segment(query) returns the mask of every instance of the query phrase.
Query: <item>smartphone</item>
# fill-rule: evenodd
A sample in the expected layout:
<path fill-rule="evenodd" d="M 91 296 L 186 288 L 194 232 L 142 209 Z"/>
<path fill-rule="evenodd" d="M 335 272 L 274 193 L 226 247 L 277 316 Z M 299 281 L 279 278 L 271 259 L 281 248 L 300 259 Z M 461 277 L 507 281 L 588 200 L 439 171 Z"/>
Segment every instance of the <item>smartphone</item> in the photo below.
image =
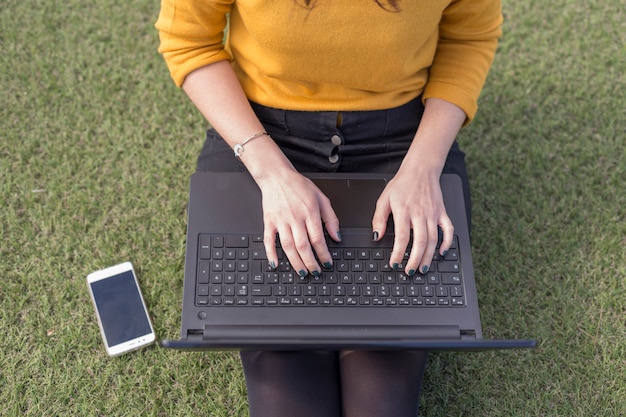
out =
<path fill-rule="evenodd" d="M 107 353 L 112 357 L 153 343 L 156 339 L 154 331 L 133 267 L 129 261 L 108 268 L 90 273 L 87 277 L 87 284 L 93 302 L 101 333 Z"/>

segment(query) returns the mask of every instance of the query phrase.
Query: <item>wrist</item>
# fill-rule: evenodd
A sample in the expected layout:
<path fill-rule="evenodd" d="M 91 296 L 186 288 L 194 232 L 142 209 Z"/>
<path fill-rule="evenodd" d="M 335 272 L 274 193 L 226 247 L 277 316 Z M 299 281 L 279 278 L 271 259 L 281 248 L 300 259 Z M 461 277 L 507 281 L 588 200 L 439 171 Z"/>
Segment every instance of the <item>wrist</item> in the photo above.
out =
<path fill-rule="evenodd" d="M 241 161 L 241 157 L 242 155 L 245 151 L 245 147 L 248 143 L 249 142 L 255 139 L 259 138 L 263 136 L 268 136 L 271 140 L 271 138 L 267 132 L 263 131 L 262 131 L 248 137 L 239 143 L 235 144 L 234 148 L 233 146 L 233 151 L 235 155 L 235 157 Z"/>
<path fill-rule="evenodd" d="M 410 150 L 405 156 L 398 171 L 404 173 L 411 173 L 413 176 L 417 174 L 421 176 L 425 175 L 440 176 L 446 161 L 448 152 L 447 148 L 436 151 L 429 147 L 422 147 L 414 143 Z"/>
<path fill-rule="evenodd" d="M 441 175 L 445 161 L 441 164 L 430 161 L 427 163 L 423 163 L 419 161 L 415 163 L 409 163 L 405 160 L 400 167 L 396 175 L 397 176 L 407 176 L 411 178 L 415 181 L 434 180 L 438 180 Z"/>
<path fill-rule="evenodd" d="M 255 139 L 250 141 L 244 145 L 245 152 L 240 153 L 239 160 L 244 164 L 256 183 L 260 186 L 269 179 L 282 176 L 285 171 L 296 171 L 291 163 L 269 135 L 262 135 Z"/>

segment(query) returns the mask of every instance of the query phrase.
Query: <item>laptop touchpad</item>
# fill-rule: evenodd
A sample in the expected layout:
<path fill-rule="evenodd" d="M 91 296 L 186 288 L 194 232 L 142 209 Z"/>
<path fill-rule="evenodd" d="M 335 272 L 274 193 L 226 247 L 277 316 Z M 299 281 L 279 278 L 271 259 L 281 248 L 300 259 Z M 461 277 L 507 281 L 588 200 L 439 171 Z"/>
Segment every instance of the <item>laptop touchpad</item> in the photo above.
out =
<path fill-rule="evenodd" d="M 371 228 L 373 214 L 375 209 L 376 203 L 386 184 L 385 179 L 312 179 L 320 189 L 330 200 L 333 208 L 339 219 L 341 228 Z"/>

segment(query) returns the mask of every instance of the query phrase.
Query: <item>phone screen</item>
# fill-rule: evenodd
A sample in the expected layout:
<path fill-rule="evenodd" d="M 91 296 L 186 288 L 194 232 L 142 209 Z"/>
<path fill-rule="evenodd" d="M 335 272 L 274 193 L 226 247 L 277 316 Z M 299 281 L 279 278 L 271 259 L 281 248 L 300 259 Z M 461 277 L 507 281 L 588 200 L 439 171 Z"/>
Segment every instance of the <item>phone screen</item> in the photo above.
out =
<path fill-rule="evenodd" d="M 106 341 L 109 346 L 115 346 L 151 333 L 151 325 L 145 311 L 141 296 L 132 271 L 129 270 L 105 279 L 98 280 L 90 284 L 94 300 L 97 307 Z"/>

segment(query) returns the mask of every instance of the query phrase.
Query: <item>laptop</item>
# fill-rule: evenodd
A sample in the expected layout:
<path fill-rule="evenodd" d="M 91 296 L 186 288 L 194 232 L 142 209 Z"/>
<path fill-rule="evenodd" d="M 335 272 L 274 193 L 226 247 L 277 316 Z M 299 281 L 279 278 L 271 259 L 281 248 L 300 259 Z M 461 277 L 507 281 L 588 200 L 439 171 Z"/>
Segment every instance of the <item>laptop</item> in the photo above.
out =
<path fill-rule="evenodd" d="M 342 242 L 327 241 L 333 260 L 333 268 L 323 270 L 320 276 L 301 277 L 290 268 L 288 260 L 283 255 L 277 268 L 269 268 L 263 244 L 263 222 L 260 190 L 248 173 L 196 172 L 191 176 L 180 340 L 161 340 L 162 347 L 185 350 L 332 350 L 355 349 L 383 350 L 406 349 L 442 350 L 472 350 L 528 348 L 537 345 L 533 339 L 499 340 L 483 339 L 461 179 L 455 174 L 442 174 L 441 183 L 446 209 L 455 227 L 454 244 L 445 257 L 436 255 L 428 273 L 409 276 L 391 269 L 387 263 L 393 244 L 393 224 L 389 226 L 384 238 L 376 242 L 372 241 L 371 221 L 377 199 L 391 176 L 383 174 L 363 174 L 325 173 L 305 174 L 328 196 L 340 222 Z"/>

